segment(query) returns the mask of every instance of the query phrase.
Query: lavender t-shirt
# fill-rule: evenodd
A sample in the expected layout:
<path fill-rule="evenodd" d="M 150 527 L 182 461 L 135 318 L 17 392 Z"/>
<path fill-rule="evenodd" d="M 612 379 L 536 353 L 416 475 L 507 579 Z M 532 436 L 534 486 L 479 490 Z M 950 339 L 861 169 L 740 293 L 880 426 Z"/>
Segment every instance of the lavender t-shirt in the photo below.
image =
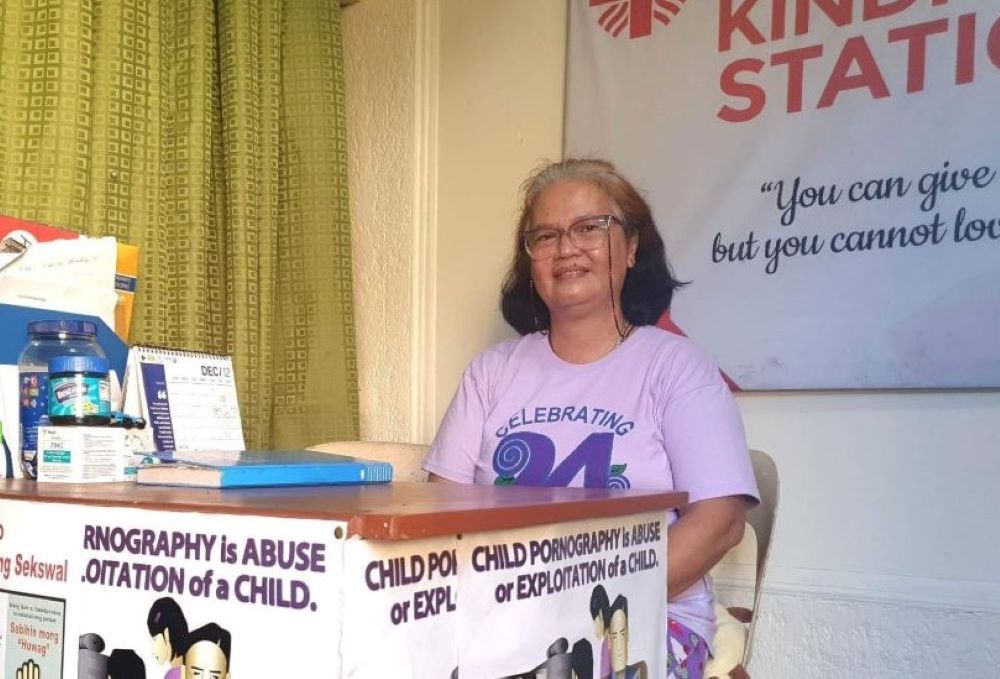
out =
<path fill-rule="evenodd" d="M 581 365 L 564 362 L 553 353 L 545 336 L 537 333 L 504 341 L 478 355 L 467 368 L 429 451 L 423 468 L 446 479 L 467 483 L 685 490 L 692 501 L 736 495 L 758 498 L 739 411 L 714 362 L 688 339 L 650 326 L 638 327 L 626 341 L 597 361 Z M 707 576 L 669 603 L 669 615 L 711 643 L 714 632 L 713 598 Z"/>

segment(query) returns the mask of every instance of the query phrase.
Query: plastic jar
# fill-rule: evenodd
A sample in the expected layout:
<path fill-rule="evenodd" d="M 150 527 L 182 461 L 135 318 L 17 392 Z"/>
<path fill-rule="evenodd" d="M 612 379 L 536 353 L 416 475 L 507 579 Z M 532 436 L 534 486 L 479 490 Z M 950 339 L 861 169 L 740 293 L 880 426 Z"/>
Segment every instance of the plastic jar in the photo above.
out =
<path fill-rule="evenodd" d="M 25 477 L 36 478 L 37 430 L 40 418 L 47 415 L 48 379 L 48 364 L 51 359 L 60 356 L 86 356 L 107 359 L 96 339 L 96 324 L 90 321 L 68 320 L 30 322 L 27 329 L 29 340 L 18 358 L 21 435 L 19 461 Z"/>
<path fill-rule="evenodd" d="M 110 388 L 108 360 L 101 357 L 72 355 L 55 357 L 48 363 L 48 394 L 47 405 L 49 421 L 54 425 L 100 426 L 110 424 Z"/>

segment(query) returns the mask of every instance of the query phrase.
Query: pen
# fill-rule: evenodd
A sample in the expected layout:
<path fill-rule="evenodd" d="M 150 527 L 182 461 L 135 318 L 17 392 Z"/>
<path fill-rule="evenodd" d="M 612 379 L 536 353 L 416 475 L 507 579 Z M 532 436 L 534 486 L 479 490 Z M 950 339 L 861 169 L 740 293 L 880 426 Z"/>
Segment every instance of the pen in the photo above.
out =
<path fill-rule="evenodd" d="M 137 429 L 144 429 L 146 425 L 145 419 L 141 417 L 128 415 L 114 410 L 111 414 L 110 426 L 121 427 L 128 429 L 136 428 Z"/>

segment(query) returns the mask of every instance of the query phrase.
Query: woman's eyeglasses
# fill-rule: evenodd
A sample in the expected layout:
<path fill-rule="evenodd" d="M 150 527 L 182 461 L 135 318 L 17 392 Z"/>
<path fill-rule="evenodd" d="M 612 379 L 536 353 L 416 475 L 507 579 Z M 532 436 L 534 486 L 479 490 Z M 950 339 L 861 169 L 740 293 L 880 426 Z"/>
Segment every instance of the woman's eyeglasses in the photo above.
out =
<path fill-rule="evenodd" d="M 544 227 L 527 230 L 524 235 L 524 245 L 527 253 L 531 259 L 542 260 L 554 257 L 559 249 L 561 238 L 565 236 L 575 247 L 585 250 L 594 250 L 603 246 L 606 240 L 606 234 L 613 222 L 622 223 L 615 215 L 600 215 L 582 219 L 562 229 Z"/>

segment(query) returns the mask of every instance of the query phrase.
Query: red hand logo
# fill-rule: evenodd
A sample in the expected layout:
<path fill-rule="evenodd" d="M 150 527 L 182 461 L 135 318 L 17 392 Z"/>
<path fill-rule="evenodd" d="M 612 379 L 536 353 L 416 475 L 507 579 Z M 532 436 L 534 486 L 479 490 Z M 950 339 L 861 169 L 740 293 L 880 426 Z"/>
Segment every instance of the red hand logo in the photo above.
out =
<path fill-rule="evenodd" d="M 654 20 L 664 25 L 668 25 L 674 16 L 680 12 L 685 0 L 589 0 L 590 7 L 609 5 L 599 17 L 598 23 L 603 29 L 614 37 L 618 37 L 627 26 L 629 30 L 628 38 L 631 39 L 649 36 L 652 31 L 652 24 Z"/>

